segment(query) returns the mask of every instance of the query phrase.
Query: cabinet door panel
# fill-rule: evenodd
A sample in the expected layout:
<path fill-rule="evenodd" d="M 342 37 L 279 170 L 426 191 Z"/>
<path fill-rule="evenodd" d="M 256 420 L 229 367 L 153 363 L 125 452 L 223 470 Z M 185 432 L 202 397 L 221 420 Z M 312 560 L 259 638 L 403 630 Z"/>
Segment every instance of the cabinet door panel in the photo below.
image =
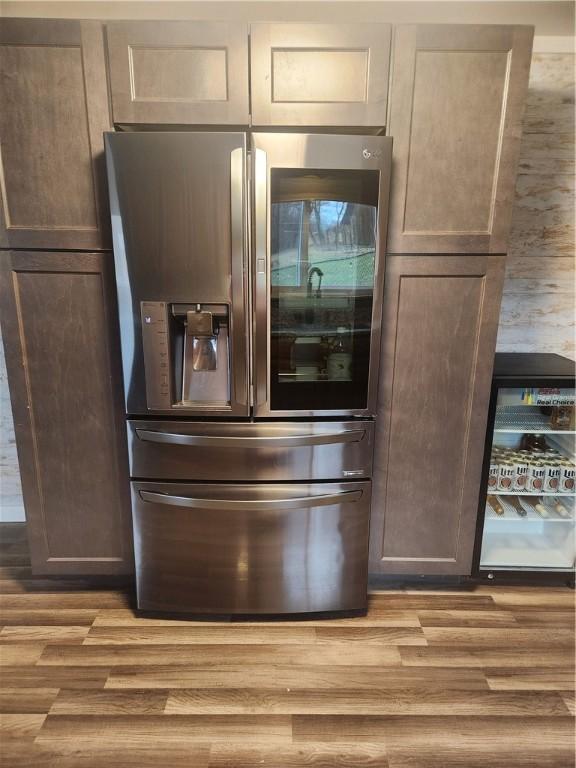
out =
<path fill-rule="evenodd" d="M 129 572 L 132 567 L 127 463 L 121 418 L 118 358 L 109 301 L 113 301 L 111 255 L 7 252 L 2 255 L 2 325 L 33 567 L 34 573 L 109 574 Z"/>
<path fill-rule="evenodd" d="M 386 24 L 278 24 L 258 23 L 251 25 L 251 75 L 252 121 L 255 126 L 277 125 L 290 126 L 353 126 L 381 127 L 385 125 L 387 98 L 391 27 Z"/>
<path fill-rule="evenodd" d="M 392 252 L 485 253 L 505 253 L 511 218 L 524 102 L 526 96 L 533 28 L 521 27 L 425 25 L 400 27 L 396 30 L 388 133 L 393 136 L 395 161 L 387 248 Z"/>
<path fill-rule="evenodd" d="M 391 256 L 387 274 L 380 387 L 375 449 L 371 542 L 371 572 L 404 574 L 469 574 L 473 549 L 486 420 L 505 261 L 504 256 Z"/>
<path fill-rule="evenodd" d="M 248 29 L 246 24 L 218 22 L 145 22 L 112 22 L 107 25 L 108 50 L 114 121 L 118 123 L 247 125 L 249 121 L 248 70 Z"/>
<path fill-rule="evenodd" d="M 0 188 L 2 214 L 0 218 L 0 245 L 27 248 L 94 248 L 109 247 L 108 213 L 103 162 L 103 132 L 110 127 L 108 107 L 102 26 L 96 22 L 2 19 L 0 23 Z"/>

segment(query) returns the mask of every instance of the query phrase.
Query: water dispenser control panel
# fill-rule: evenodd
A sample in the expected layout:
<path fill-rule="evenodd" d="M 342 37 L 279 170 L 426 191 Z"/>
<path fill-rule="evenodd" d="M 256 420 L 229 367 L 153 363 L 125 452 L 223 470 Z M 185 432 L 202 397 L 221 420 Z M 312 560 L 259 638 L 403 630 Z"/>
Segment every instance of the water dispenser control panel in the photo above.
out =
<path fill-rule="evenodd" d="M 168 306 L 166 302 L 148 302 L 141 302 L 141 316 L 146 388 L 147 405 L 150 410 L 165 410 L 172 408 L 170 345 L 168 319 Z"/>

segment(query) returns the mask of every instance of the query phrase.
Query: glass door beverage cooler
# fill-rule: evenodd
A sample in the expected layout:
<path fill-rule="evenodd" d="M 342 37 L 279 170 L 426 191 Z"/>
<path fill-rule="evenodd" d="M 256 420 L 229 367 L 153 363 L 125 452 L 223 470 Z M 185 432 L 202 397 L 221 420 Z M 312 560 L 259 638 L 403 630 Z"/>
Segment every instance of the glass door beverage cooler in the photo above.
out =
<path fill-rule="evenodd" d="M 566 358 L 553 354 L 496 354 L 486 443 L 475 555 L 475 573 L 482 579 L 515 579 L 522 576 L 574 583 L 575 548 L 575 452 L 575 364 Z"/>

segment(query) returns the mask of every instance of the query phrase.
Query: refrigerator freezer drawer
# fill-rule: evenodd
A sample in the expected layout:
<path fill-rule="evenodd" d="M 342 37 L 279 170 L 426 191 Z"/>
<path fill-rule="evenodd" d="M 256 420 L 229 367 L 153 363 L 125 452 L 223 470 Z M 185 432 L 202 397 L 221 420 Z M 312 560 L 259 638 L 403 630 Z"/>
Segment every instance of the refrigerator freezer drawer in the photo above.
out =
<path fill-rule="evenodd" d="M 373 436 L 373 423 L 369 421 L 286 423 L 230 423 L 132 420 L 127 423 L 131 477 L 136 478 L 191 481 L 292 481 L 369 478 L 372 472 Z"/>
<path fill-rule="evenodd" d="M 365 610 L 367 595 L 367 562 L 371 484 L 366 482 L 271 485 L 196 484 L 132 482 L 132 495 L 138 602 L 140 610 L 204 614 L 271 614 Z"/>

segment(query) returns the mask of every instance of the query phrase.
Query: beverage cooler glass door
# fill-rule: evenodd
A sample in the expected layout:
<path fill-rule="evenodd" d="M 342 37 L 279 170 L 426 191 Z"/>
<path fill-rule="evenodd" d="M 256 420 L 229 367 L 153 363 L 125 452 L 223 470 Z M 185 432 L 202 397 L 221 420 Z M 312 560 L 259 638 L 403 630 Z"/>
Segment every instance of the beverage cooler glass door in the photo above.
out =
<path fill-rule="evenodd" d="M 575 495 L 574 488 L 575 466 L 575 390 L 552 387 L 520 388 L 502 387 L 498 389 L 492 444 L 480 565 L 480 571 L 523 570 L 572 571 L 575 560 Z"/>
<path fill-rule="evenodd" d="M 349 414 L 368 416 L 374 414 L 378 371 L 387 211 L 392 139 L 385 137 L 254 134 L 254 222 L 255 372 L 255 412 L 256 416 Z"/>

